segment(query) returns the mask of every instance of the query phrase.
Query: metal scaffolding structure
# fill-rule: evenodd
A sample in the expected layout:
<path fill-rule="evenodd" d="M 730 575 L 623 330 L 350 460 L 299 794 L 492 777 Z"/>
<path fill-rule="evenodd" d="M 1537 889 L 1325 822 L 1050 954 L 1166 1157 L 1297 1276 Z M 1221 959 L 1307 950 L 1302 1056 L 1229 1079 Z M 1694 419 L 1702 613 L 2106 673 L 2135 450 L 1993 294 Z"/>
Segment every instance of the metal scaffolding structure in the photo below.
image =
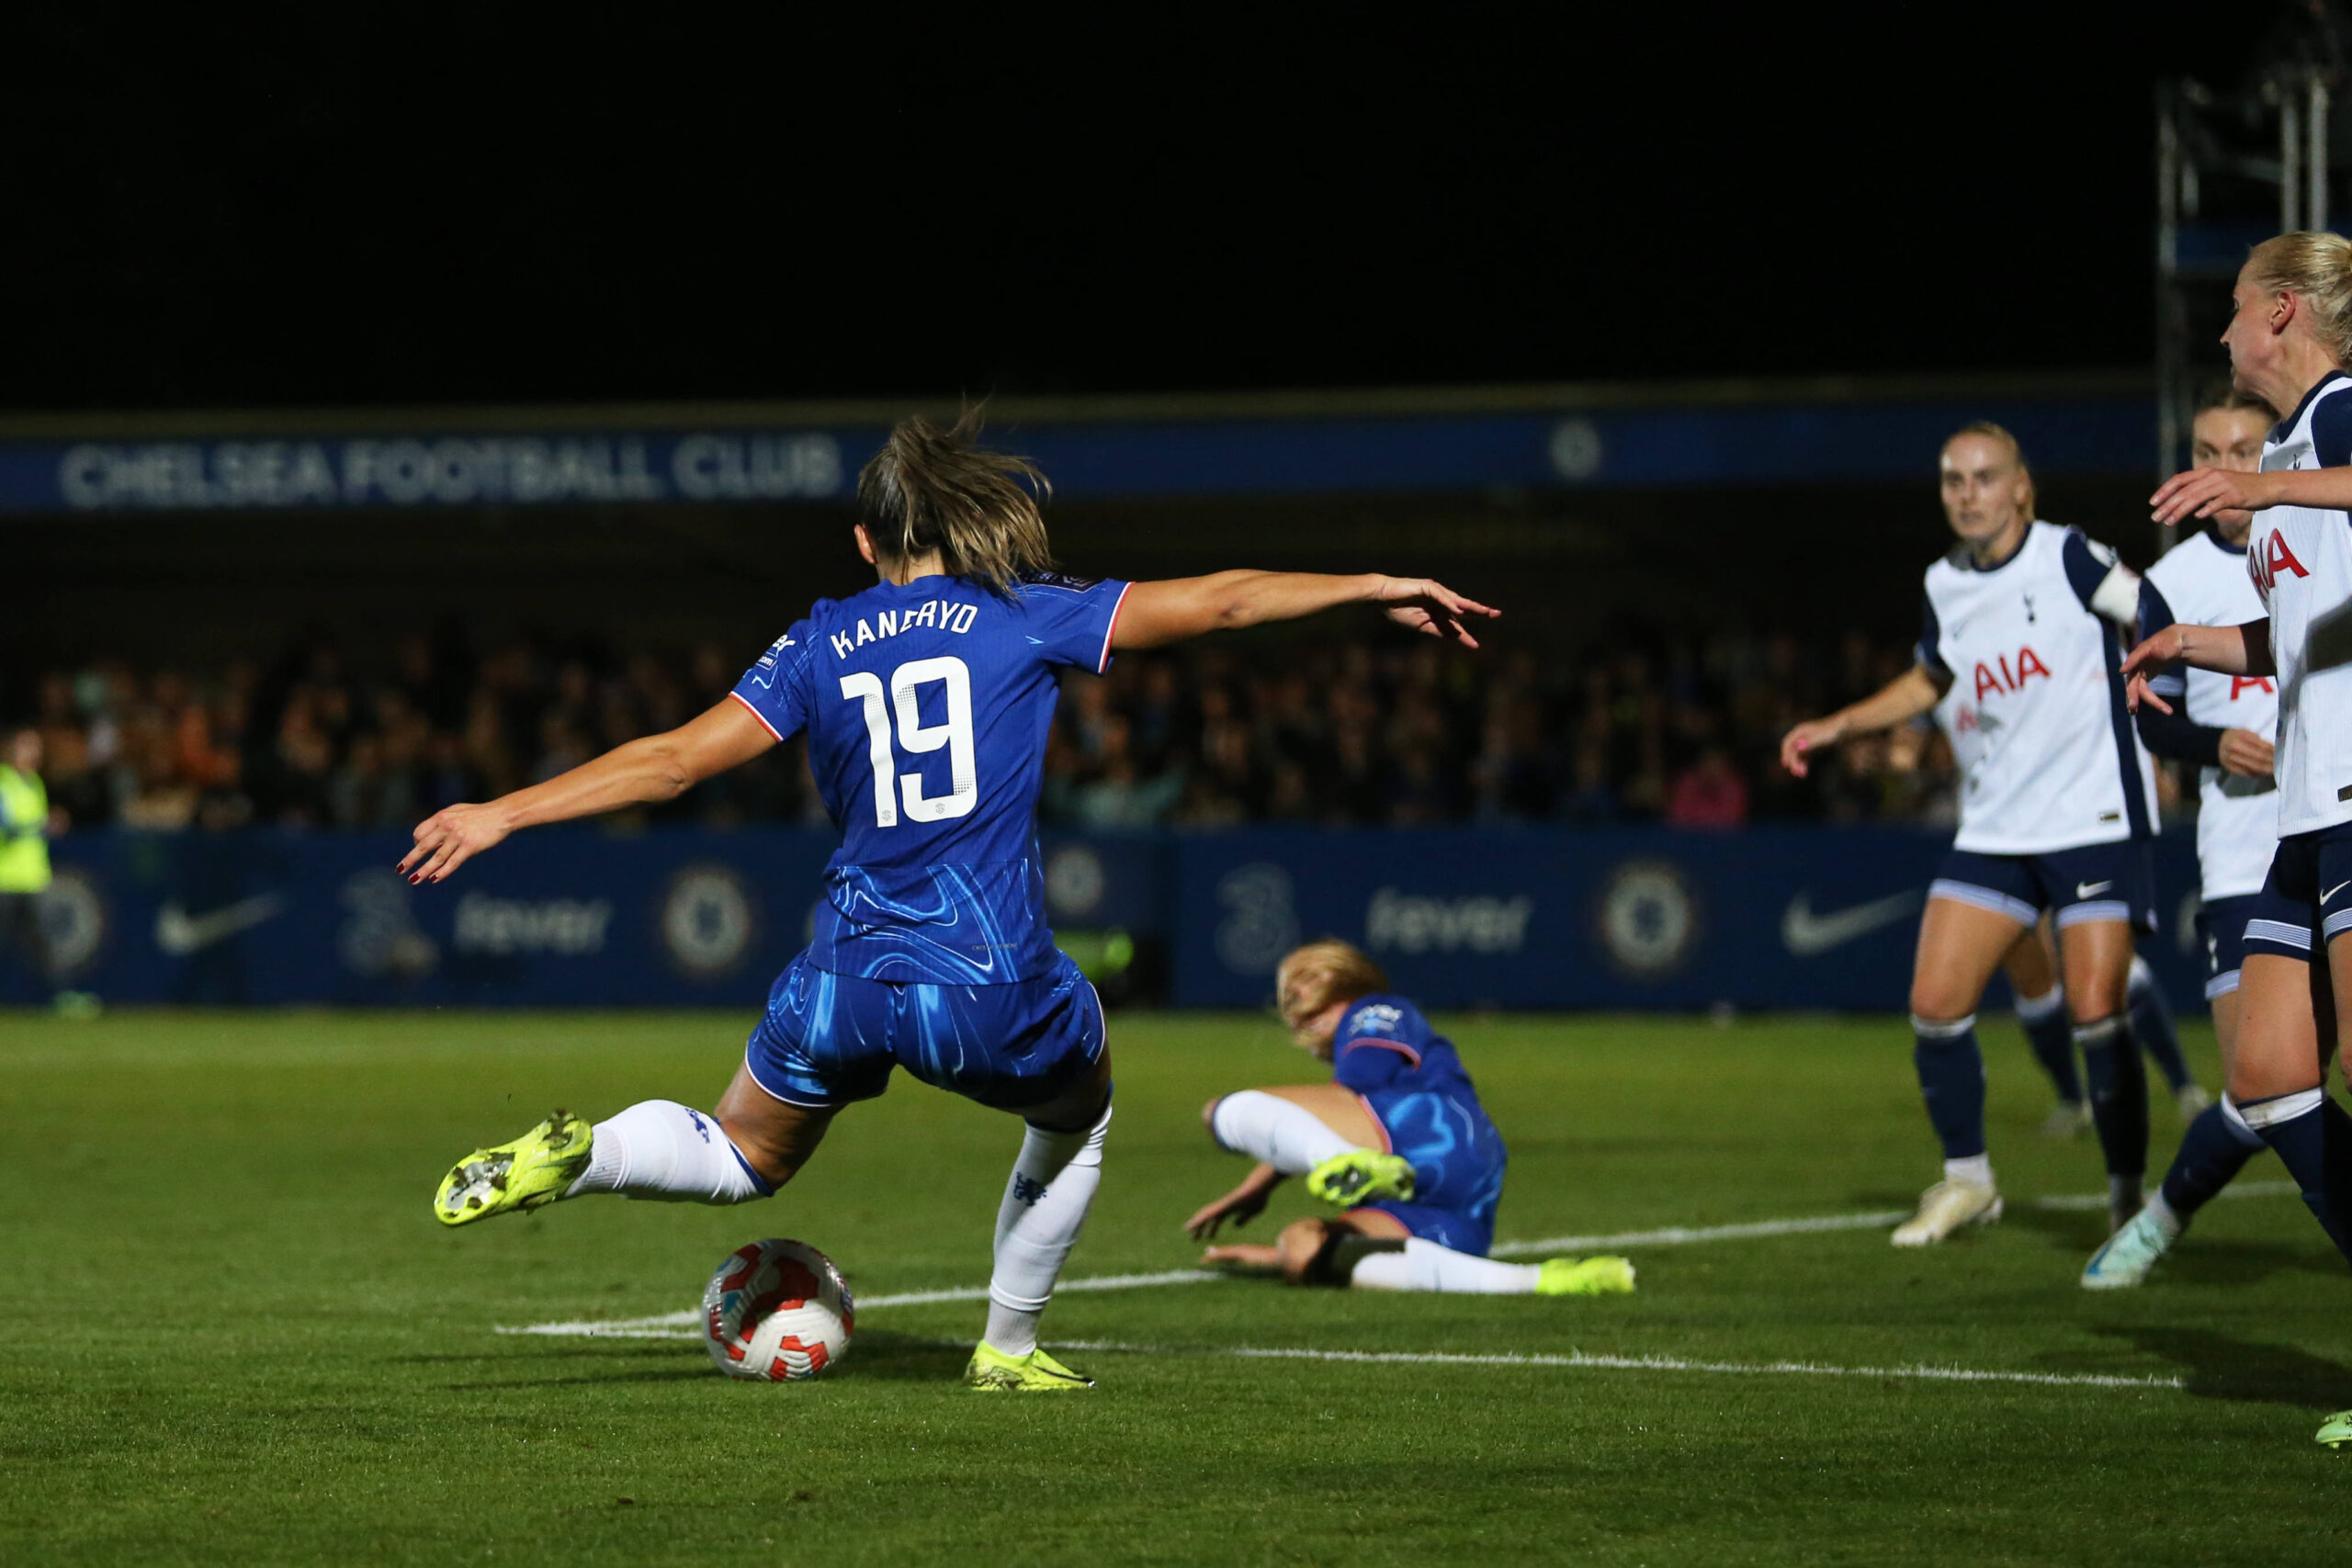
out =
<path fill-rule="evenodd" d="M 2188 466 L 2189 425 L 2199 389 L 2227 369 L 2217 342 L 2230 285 L 2251 245 L 2277 232 L 2329 227 L 2335 171 L 2352 159 L 2352 122 L 2331 115 L 2333 96 L 2342 87 L 2351 31 L 2336 0 L 2299 0 L 2245 84 L 2226 92 L 2186 77 L 2159 84 L 2156 119 L 2157 223 L 2155 250 L 2158 422 L 2156 468 L 2160 478 Z"/>

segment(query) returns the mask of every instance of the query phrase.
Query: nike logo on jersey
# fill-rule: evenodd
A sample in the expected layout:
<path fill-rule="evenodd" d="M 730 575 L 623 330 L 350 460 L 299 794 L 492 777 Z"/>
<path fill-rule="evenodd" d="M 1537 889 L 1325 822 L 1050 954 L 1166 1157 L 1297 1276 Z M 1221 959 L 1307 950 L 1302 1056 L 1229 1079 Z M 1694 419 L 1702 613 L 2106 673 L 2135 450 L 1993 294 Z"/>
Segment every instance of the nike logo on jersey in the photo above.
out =
<path fill-rule="evenodd" d="M 260 895 L 198 915 L 191 915 L 177 902 L 165 903 L 158 912 L 154 933 L 157 945 L 164 953 L 180 957 L 219 942 L 277 916 L 284 909 L 284 900 L 274 895 Z"/>
<path fill-rule="evenodd" d="M 1808 892 L 1801 891 L 1784 909 L 1781 933 L 1785 949 L 1797 957 L 1811 957 L 1839 947 L 1903 919 L 1922 904 L 1925 894 L 1913 889 L 1842 909 L 1816 915 L 1811 908 Z"/>
<path fill-rule="evenodd" d="M 2113 886 L 2111 879 L 2094 883 L 2077 883 L 2075 893 L 2078 900 L 2090 898 L 2098 894 L 2109 890 Z"/>
<path fill-rule="evenodd" d="M 2321 901 L 2324 905 L 2330 900 L 2346 886 L 2352 886 L 2352 881 L 2340 883 L 2324 892 L 2321 897 Z"/>

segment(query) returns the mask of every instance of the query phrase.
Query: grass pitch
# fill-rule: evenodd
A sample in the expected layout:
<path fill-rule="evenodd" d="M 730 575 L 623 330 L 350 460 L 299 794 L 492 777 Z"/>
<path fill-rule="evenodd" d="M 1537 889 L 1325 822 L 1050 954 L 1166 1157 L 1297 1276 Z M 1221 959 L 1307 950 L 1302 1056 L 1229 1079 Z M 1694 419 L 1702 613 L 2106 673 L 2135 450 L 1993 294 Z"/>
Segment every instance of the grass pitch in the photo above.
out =
<path fill-rule="evenodd" d="M 2031 1201 L 2101 1189 L 2096 1146 L 2037 1139 L 2048 1097 L 2013 1029 L 1988 1027 L 1994 1153 L 2012 1210 L 2003 1224 L 1925 1254 L 1894 1251 L 1877 1228 L 1627 1248 L 1642 1269 L 1637 1296 L 1601 1302 L 1360 1294 L 1234 1281 L 1065 1294 L 1046 1316 L 1047 1340 L 1142 1347 L 1066 1352 L 1101 1388 L 1046 1399 L 978 1398 L 955 1382 L 985 1309 L 969 1302 L 871 1308 L 838 1375 L 797 1387 L 727 1382 L 689 1339 L 500 1336 L 495 1327 L 689 1308 L 720 1255 L 759 1235 L 795 1235 L 830 1251 L 865 1297 L 979 1284 L 1018 1123 L 899 1078 L 887 1099 L 846 1112 L 805 1176 L 775 1201 L 734 1211 L 592 1200 L 452 1234 L 432 1222 L 427 1199 L 451 1158 L 563 1104 L 596 1116 L 652 1095 L 711 1103 L 750 1021 L 735 1015 L 200 1014 L 114 1014 L 88 1025 L 0 1015 L 0 1562 L 526 1562 L 537 1563 L 1012 1562 L 2176 1562 L 2240 1561 L 2251 1540 L 2303 1562 L 2352 1549 L 2342 1506 L 2352 1462 L 2309 1441 L 2322 1414 L 2352 1404 L 2345 1269 L 2291 1196 L 2218 1202 L 2148 1289 L 2093 1297 L 2075 1285 L 2101 1215 Z M 1899 1021 L 1459 1019 L 1448 1021 L 1511 1148 L 1503 1239 L 1690 1227 L 1905 1208 L 1937 1173 Z M 1309 1076 L 1264 1020 L 1123 1016 L 1114 1021 L 1120 1096 L 1103 1189 L 1072 1277 L 1182 1269 L 1196 1257 L 1178 1222 L 1240 1173 L 1196 1119 L 1213 1093 Z M 1669 1359 L 1704 1369 L 1250 1359 L 1234 1348 Z M 1886 1374 L 1922 1366 L 2050 1376 L 2055 1382 L 1952 1382 Z M 2169 1157 L 2178 1122 L 2158 1105 L 2155 1163 Z M 2191 1054 L 2212 1081 L 2211 1038 L 2192 1027 Z M 2245 1180 L 2283 1176 L 2266 1155 Z"/>

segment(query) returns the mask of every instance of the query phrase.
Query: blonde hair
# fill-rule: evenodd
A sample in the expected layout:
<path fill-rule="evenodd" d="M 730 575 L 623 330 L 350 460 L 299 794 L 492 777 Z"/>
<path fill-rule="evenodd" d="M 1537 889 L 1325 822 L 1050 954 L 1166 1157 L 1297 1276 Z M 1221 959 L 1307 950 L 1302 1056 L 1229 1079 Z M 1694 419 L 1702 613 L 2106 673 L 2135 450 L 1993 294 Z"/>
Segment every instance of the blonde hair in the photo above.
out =
<path fill-rule="evenodd" d="M 1276 1007 L 1282 1021 L 1295 1032 L 1307 1021 L 1334 1004 L 1386 990 L 1388 978 L 1377 964 L 1357 947 L 1338 939 L 1326 939 L 1301 945 L 1283 957 L 1276 972 Z"/>
<path fill-rule="evenodd" d="M 2005 427 L 1992 421 L 1980 420 L 1968 423 L 1948 437 L 1944 446 L 1948 448 L 1952 442 L 1966 436 L 1977 436 L 1994 440 L 2007 447 L 2012 459 L 2025 479 L 2026 492 L 2022 507 L 2024 516 L 2029 523 L 2037 517 L 2037 493 L 2032 475 L 2017 437 Z"/>
<path fill-rule="evenodd" d="M 2278 235 L 2252 248 L 2246 265 L 2250 280 L 2267 291 L 2295 293 L 2312 314 L 2314 335 L 2322 347 L 2338 366 L 2352 362 L 2352 241 L 2332 232 L 2300 231 Z"/>
<path fill-rule="evenodd" d="M 974 582 L 998 597 L 1010 597 L 1023 578 L 1052 570 L 1053 561 L 1038 502 L 1051 487 L 1030 461 L 978 446 L 980 411 L 967 408 L 952 426 L 944 429 L 918 417 L 902 421 L 860 473 L 856 493 L 861 518 L 878 558 L 905 562 L 936 552 L 944 571 Z"/>

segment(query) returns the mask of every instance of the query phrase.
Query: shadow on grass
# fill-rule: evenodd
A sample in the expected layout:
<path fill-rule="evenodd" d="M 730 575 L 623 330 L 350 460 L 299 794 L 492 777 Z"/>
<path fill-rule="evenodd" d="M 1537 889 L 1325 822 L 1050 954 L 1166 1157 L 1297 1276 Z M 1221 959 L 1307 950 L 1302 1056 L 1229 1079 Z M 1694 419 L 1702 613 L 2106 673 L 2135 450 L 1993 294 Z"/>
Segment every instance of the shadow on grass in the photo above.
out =
<path fill-rule="evenodd" d="M 2171 1362 L 2185 1374 L 2187 1393 L 2199 1398 L 2284 1404 L 2324 1412 L 2352 1407 L 2352 1369 L 2289 1347 L 2256 1343 L 2202 1328 L 2143 1325 L 2102 1327 L 2097 1331 Z"/>
<path fill-rule="evenodd" d="M 406 1364 L 460 1361 L 477 1364 L 528 1360 L 532 1371 L 547 1370 L 548 1361 L 574 1363 L 577 1370 L 566 1376 L 491 1378 L 446 1385 L 452 1393 L 589 1385 L 678 1382 L 716 1376 L 707 1355 L 695 1345 L 600 1344 L 583 1341 L 555 1348 L 469 1356 L 413 1355 L 390 1359 Z M 869 1331 L 856 1336 L 853 1348 L 831 1377 L 862 1380 L 953 1382 L 959 1377 L 971 1353 L 968 1346 L 884 1331 Z M 641 1364 L 651 1356 L 670 1363 L 656 1368 Z"/>
<path fill-rule="evenodd" d="M 582 1338 L 529 1337 L 515 1337 L 501 1348 L 474 1352 L 415 1353 L 385 1357 L 383 1361 L 391 1365 L 481 1365 L 529 1359 L 574 1359 L 587 1352 L 607 1358 L 675 1356 L 681 1348 L 693 1348 L 691 1340 L 614 1339 L 596 1341 Z"/>

